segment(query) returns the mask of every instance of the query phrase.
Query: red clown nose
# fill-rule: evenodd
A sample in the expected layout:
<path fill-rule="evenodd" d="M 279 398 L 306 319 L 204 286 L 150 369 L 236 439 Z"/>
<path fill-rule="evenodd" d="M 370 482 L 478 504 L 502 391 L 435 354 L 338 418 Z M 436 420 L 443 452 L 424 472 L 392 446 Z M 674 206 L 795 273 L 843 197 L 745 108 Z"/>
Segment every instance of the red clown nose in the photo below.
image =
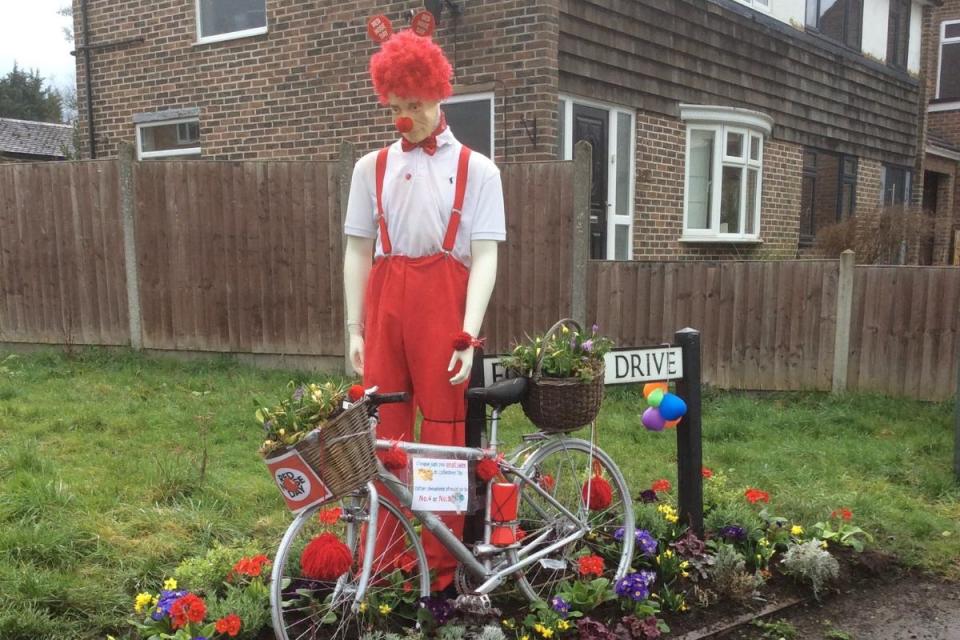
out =
<path fill-rule="evenodd" d="M 408 117 L 400 117 L 395 120 L 395 125 L 397 129 L 400 133 L 407 133 L 411 131 L 414 125 L 413 120 Z"/>

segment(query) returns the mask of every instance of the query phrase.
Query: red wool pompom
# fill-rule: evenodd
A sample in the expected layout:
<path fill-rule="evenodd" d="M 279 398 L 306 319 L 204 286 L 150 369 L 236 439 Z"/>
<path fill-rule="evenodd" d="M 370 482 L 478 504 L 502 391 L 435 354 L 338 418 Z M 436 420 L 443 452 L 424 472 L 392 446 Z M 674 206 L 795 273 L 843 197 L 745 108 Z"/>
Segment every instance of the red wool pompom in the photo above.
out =
<path fill-rule="evenodd" d="M 348 547 L 334 535 L 330 533 L 322 533 L 311 540 L 304 549 L 300 559 L 302 574 L 306 577 L 321 580 L 333 580 L 348 571 L 352 563 L 352 556 Z"/>
<path fill-rule="evenodd" d="M 462 331 L 453 338 L 452 344 L 454 351 L 463 351 L 470 347 L 473 343 L 473 338 L 469 333 Z"/>
<path fill-rule="evenodd" d="M 358 384 L 354 384 L 349 388 L 348 393 L 348 398 L 351 402 L 355 402 L 359 400 L 364 396 L 365 392 L 363 386 Z"/>
<path fill-rule="evenodd" d="M 478 462 L 475 472 L 478 478 L 484 482 L 488 482 L 499 475 L 499 467 L 496 461 L 490 458 L 484 458 Z"/>
<path fill-rule="evenodd" d="M 390 471 L 398 471 L 406 468 L 408 463 L 408 458 L 405 451 L 395 444 L 395 445 L 382 454 L 382 461 L 386 469 Z"/>
<path fill-rule="evenodd" d="M 388 105 L 391 93 L 401 98 L 410 98 L 438 102 L 453 94 L 450 79 L 452 75 L 452 67 L 440 47 L 429 38 L 417 36 L 412 30 L 404 30 L 395 34 L 383 43 L 380 51 L 371 57 L 369 69 L 374 88 L 382 105 Z"/>
<path fill-rule="evenodd" d="M 612 489 L 609 483 L 605 479 L 600 476 L 595 475 L 586 483 L 584 483 L 582 490 L 582 500 L 587 501 L 587 505 L 591 510 L 598 511 L 608 508 L 612 501 Z"/>

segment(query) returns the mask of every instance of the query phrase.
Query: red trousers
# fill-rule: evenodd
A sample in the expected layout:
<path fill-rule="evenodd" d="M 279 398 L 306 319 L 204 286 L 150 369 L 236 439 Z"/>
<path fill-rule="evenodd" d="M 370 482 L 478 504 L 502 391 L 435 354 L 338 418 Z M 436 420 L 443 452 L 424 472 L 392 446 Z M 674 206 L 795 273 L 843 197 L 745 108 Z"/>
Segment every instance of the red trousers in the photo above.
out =
<path fill-rule="evenodd" d="M 379 438 L 403 441 L 413 441 L 416 408 L 423 415 L 419 438 L 422 443 L 465 446 L 465 383 L 453 387 L 448 380 L 455 374 L 447 370 L 453 352 L 452 338 L 462 330 L 469 269 L 448 254 L 439 254 L 413 259 L 402 256 L 385 257 L 376 261 L 368 279 L 364 310 L 364 387 L 378 386 L 380 392 L 408 391 L 411 395 L 410 403 L 384 405 L 380 409 Z M 422 538 L 430 568 L 435 573 L 431 588 L 435 591 L 442 590 L 451 583 L 457 562 L 429 531 L 424 530 Z M 380 512 L 382 536 L 378 535 L 377 556 L 385 560 L 399 541 L 389 539 L 397 529 L 390 515 Z M 462 538 L 463 515 L 443 515 L 442 520 L 458 538 Z M 385 487 L 379 486 L 381 493 L 390 496 Z"/>

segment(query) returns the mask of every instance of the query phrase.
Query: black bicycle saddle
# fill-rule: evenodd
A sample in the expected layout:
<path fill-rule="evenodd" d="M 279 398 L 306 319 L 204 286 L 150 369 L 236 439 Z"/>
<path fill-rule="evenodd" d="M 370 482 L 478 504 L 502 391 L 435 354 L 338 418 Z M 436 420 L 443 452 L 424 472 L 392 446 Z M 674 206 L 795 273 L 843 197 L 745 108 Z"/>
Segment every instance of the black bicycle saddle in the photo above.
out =
<path fill-rule="evenodd" d="M 486 388 L 477 387 L 468 390 L 466 394 L 467 398 L 481 401 L 490 406 L 501 410 L 506 407 L 519 402 L 524 398 L 527 390 L 527 379 L 523 377 L 501 380 Z"/>

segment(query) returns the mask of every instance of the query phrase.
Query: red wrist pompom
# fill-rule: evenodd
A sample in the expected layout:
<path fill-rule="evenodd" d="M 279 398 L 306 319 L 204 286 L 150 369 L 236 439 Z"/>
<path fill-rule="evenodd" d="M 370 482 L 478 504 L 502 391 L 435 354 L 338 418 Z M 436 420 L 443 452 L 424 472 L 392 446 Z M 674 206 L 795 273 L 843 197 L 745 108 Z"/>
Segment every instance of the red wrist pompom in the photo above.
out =
<path fill-rule="evenodd" d="M 584 483 L 582 490 L 582 499 L 587 502 L 587 506 L 594 511 L 600 511 L 609 507 L 612 501 L 612 489 L 609 483 L 602 476 L 594 475 L 588 482 Z"/>
<path fill-rule="evenodd" d="M 478 462 L 475 471 L 476 475 L 484 482 L 488 482 L 499 475 L 499 466 L 496 461 L 490 458 L 484 458 Z"/>
<path fill-rule="evenodd" d="M 365 390 L 362 385 L 354 384 L 349 388 L 348 393 L 348 398 L 351 402 L 355 402 L 361 399 L 365 395 Z"/>
<path fill-rule="evenodd" d="M 462 331 L 453 338 L 452 345 L 455 351 L 463 351 L 470 347 L 483 347 L 485 343 L 485 339 L 475 338 L 465 331 Z"/>
<path fill-rule="evenodd" d="M 300 559 L 302 574 L 306 577 L 313 579 L 332 581 L 348 571 L 352 563 L 352 556 L 349 548 L 332 533 L 322 533 L 311 540 L 304 549 Z"/>
<path fill-rule="evenodd" d="M 400 448 L 398 444 L 395 445 L 382 454 L 382 461 L 385 468 L 390 471 L 396 471 L 407 468 L 408 458 L 406 452 Z"/>

